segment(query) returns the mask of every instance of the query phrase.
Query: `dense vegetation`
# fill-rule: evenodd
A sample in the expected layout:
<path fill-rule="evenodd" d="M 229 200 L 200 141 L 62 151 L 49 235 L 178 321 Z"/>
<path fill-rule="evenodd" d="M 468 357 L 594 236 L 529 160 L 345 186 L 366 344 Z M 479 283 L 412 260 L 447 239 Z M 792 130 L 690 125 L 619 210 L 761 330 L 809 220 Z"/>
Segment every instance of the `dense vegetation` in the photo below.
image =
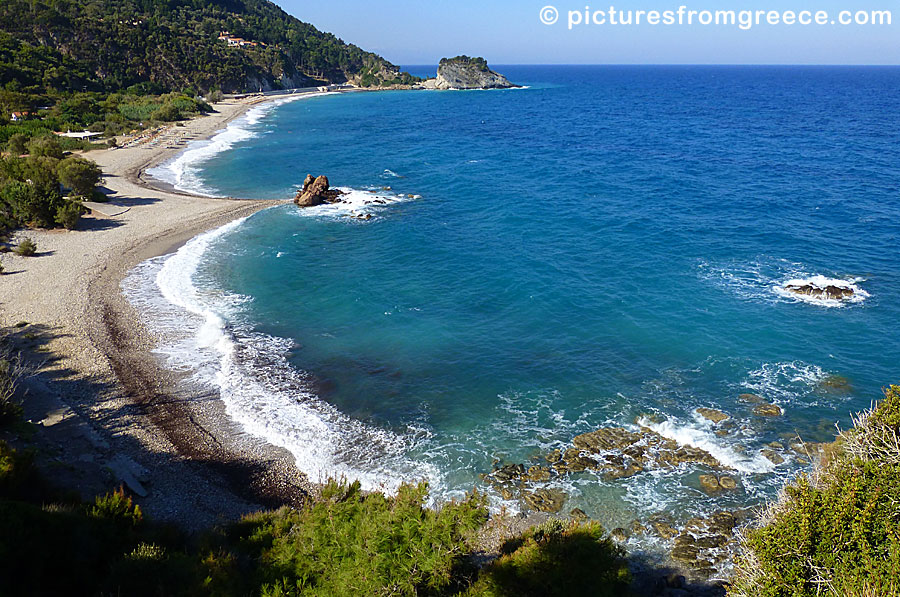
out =
<path fill-rule="evenodd" d="M 490 70 L 486 60 L 482 57 L 470 57 L 465 55 L 462 55 L 451 58 L 442 58 L 439 65 L 455 64 L 469 65 L 483 72 L 487 72 Z"/>
<path fill-rule="evenodd" d="M 0 232 L 20 226 L 42 227 L 46 228 L 60 226 L 70 229 L 75 228 L 84 210 L 81 202 L 86 199 L 93 199 L 102 173 L 93 162 L 77 156 L 65 157 L 57 137 L 51 135 L 31 138 L 26 141 L 15 137 L 12 143 L 23 143 L 23 148 L 29 155 L 22 157 L 15 155 L 0 157 Z M 29 255 L 18 247 L 19 254 Z M 63 188 L 68 191 L 66 196 L 63 192 Z"/>
<path fill-rule="evenodd" d="M 58 498 L 50 503 L 28 455 L 21 455 L 0 441 L 0 573 L 10 594 L 50 595 L 71 594 L 270 596 L 306 595 L 325 596 L 359 595 L 514 596 L 623 595 L 629 580 L 621 555 L 596 523 L 582 528 L 557 522 L 517 540 L 502 559 L 480 571 L 469 562 L 471 534 L 486 520 L 486 512 L 478 496 L 434 510 L 423 507 L 426 485 L 402 487 L 397 497 L 360 493 L 358 486 L 331 482 L 324 488 L 322 498 L 300 510 L 288 508 L 246 516 L 242 521 L 192 539 L 172 528 L 152 524 L 120 489 L 86 504 Z M 42 573 L 52 564 L 54 574 Z"/>
<path fill-rule="evenodd" d="M 763 516 L 759 525 L 745 533 L 743 558 L 729 595 L 736 597 L 802 597 L 824 595 L 835 597 L 900 596 L 900 385 L 886 388 L 885 398 L 877 407 L 858 416 L 853 429 L 842 434 L 830 448 L 828 461 L 811 477 L 806 476 L 787 486 L 781 498 Z"/>
<path fill-rule="evenodd" d="M 0 88 L 34 94 L 85 91 L 112 93 L 149 82 L 165 92 L 190 88 L 202 93 L 217 89 L 227 92 L 302 86 L 324 82 L 357 82 L 369 75 L 368 83 L 379 86 L 385 81 L 412 80 L 384 59 L 292 17 L 268 0 L 4 0 L 0 7 L 0 41 Z M 258 44 L 251 47 L 232 47 L 218 38 L 222 31 Z"/>

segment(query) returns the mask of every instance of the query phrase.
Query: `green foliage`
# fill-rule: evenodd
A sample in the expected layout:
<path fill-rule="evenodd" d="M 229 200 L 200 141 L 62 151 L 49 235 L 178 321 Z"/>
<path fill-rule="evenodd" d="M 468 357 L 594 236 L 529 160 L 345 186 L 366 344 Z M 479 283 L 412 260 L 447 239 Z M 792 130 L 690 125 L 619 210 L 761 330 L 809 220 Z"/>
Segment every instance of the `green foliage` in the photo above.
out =
<path fill-rule="evenodd" d="M 551 520 L 534 528 L 518 539 L 508 542 L 501 557 L 486 567 L 466 595 L 470 597 L 501 597 L 606 596 L 615 597 L 626 594 L 630 579 L 623 552 L 605 534 L 601 525 L 592 521 L 583 525 Z"/>
<path fill-rule="evenodd" d="M 5 0 L 0 6 L 0 78 L 10 96 L 4 101 L 0 96 L 0 112 L 33 107 L 37 104 L 18 95 L 48 94 L 55 91 L 78 92 L 116 92 L 123 89 L 138 95 L 157 94 L 167 90 L 188 90 L 190 95 L 208 90 L 255 91 L 258 85 L 275 89 L 284 75 L 300 86 L 322 82 L 344 83 L 372 64 L 395 73 L 398 68 L 383 59 L 294 18 L 267 0 L 55 0 L 49 3 L 30 0 Z M 233 48 L 217 38 L 222 31 L 264 44 L 249 48 Z M 85 106 L 73 107 L 75 113 L 91 113 L 99 120 L 103 111 Z"/>
<path fill-rule="evenodd" d="M 74 194 L 81 197 L 91 197 L 96 186 L 100 180 L 102 171 L 94 162 L 83 158 L 73 156 L 61 160 L 57 165 L 56 172 L 60 182 L 65 186 L 71 188 Z"/>
<path fill-rule="evenodd" d="M 37 250 L 37 246 L 35 242 L 31 239 L 26 237 L 18 243 L 14 251 L 17 255 L 22 256 L 34 256 Z"/>
<path fill-rule="evenodd" d="M 737 578 L 728 594 L 735 596 L 800 597 L 819 595 L 824 591 L 834 595 L 898 595 L 900 574 L 900 446 L 896 444 L 900 410 L 900 386 L 892 386 L 885 391 L 885 399 L 873 411 L 858 418 L 856 428 L 842 436 L 829 461 L 815 478 L 803 477 L 786 487 L 784 498 L 771 509 L 763 523 L 746 533 Z"/>
<path fill-rule="evenodd" d="M 31 155 L 25 158 L 9 157 L 0 159 L 0 230 L 23 225 L 42 227 L 52 227 L 60 225 L 70 229 L 75 227 L 83 211 L 81 204 L 63 199 L 60 192 L 60 181 L 72 188 L 77 196 L 93 199 L 101 171 L 93 162 L 79 157 L 70 157 L 60 160 L 50 157 L 39 157 Z"/>
<path fill-rule="evenodd" d="M 5 441 L 0 440 L 0 496 L 6 496 L 18 494 L 20 487 L 27 482 L 31 474 L 32 460 L 29 454 L 20 454 L 9 446 Z"/>
<path fill-rule="evenodd" d="M 438 510 L 423 508 L 428 486 L 402 486 L 394 498 L 379 493 L 363 494 L 358 483 L 347 484 L 331 482 L 323 490 L 321 500 L 301 510 L 283 509 L 248 517 L 236 528 L 238 545 L 255 561 L 259 562 L 257 591 L 265 595 L 403 595 L 436 594 L 453 585 L 455 571 L 468 551 L 466 537 L 487 519 L 482 498 L 474 495 L 462 502 L 446 504 Z M 210 570 L 209 582 L 223 584 L 221 558 L 213 558 L 217 571 Z"/>
<path fill-rule="evenodd" d="M 890 428 L 896 431 L 900 431 L 900 385 L 892 385 L 884 390 L 885 398 L 879 403 L 872 416 L 874 422 L 882 426 Z"/>
<path fill-rule="evenodd" d="M 62 159 L 63 153 L 60 143 L 57 137 L 53 135 L 32 137 L 26 144 L 26 148 L 29 154 L 36 157 L 47 157 L 57 159 Z"/>
<path fill-rule="evenodd" d="M 22 133 L 13 133 L 7 142 L 7 149 L 12 155 L 17 156 L 24 154 L 27 150 L 26 147 L 26 143 L 29 137 Z"/>
<path fill-rule="evenodd" d="M 143 516 L 140 507 L 134 504 L 131 497 L 126 495 L 123 488 L 121 487 L 111 493 L 108 493 L 104 496 L 95 498 L 95 502 L 93 506 L 90 510 L 90 516 L 97 518 L 105 518 L 123 522 L 127 525 L 136 526 L 142 522 Z"/>
<path fill-rule="evenodd" d="M 76 227 L 85 209 L 81 203 L 77 201 L 66 201 L 56 209 L 55 222 L 68 230 L 74 230 Z"/>
<path fill-rule="evenodd" d="M 486 60 L 482 57 L 470 57 L 465 55 L 462 55 L 451 58 L 442 58 L 439 65 L 454 64 L 459 64 L 471 66 L 483 72 L 486 72 L 490 70 Z"/>

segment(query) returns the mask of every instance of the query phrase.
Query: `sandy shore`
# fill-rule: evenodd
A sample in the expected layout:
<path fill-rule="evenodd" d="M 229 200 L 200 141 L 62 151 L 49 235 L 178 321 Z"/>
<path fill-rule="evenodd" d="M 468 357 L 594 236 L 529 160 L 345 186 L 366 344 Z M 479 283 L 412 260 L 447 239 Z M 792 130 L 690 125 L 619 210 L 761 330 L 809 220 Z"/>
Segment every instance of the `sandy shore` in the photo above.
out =
<path fill-rule="evenodd" d="M 182 151 L 157 144 L 88 153 L 102 168 L 111 199 L 103 208 L 111 217 L 96 213 L 84 217 L 76 231 L 31 230 L 18 234 L 35 240 L 39 255 L 27 259 L 8 254 L 1 256 L 7 274 L 0 277 L 0 326 L 13 329 L 13 339 L 38 365 L 40 373 L 27 382 L 26 417 L 39 425 L 35 440 L 41 452 L 42 466 L 63 485 L 76 488 L 86 497 L 121 481 L 128 485 L 151 516 L 201 527 L 223 517 L 229 519 L 263 505 L 298 502 L 310 487 L 288 453 L 247 436 L 228 421 L 217 398 L 173 391 L 179 380 L 160 368 L 150 352 L 155 342 L 140 323 L 139 315 L 124 298 L 119 285 L 127 272 L 142 260 L 171 252 L 195 235 L 270 206 L 274 202 L 197 197 L 149 184 L 142 172 Z M 173 127 L 169 137 L 205 138 L 248 110 L 249 103 L 225 102 L 216 105 L 216 113 Z"/>

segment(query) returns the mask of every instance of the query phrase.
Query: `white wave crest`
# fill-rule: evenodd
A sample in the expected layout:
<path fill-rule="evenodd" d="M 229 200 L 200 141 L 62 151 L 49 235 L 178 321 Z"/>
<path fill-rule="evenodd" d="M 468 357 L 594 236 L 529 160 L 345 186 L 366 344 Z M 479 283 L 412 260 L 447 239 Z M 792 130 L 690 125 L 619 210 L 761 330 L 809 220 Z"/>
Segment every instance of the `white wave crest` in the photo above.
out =
<path fill-rule="evenodd" d="M 201 175 L 203 164 L 219 154 L 230 149 L 239 143 L 257 137 L 259 133 L 256 127 L 272 110 L 281 105 L 295 101 L 330 94 L 325 92 L 294 95 L 265 102 L 250 109 L 247 113 L 228 124 L 226 128 L 208 139 L 189 141 L 185 150 L 172 159 L 146 171 L 149 175 L 161 181 L 171 184 L 178 190 L 200 195 L 213 197 L 222 195 L 219 191 L 204 184 Z"/>
<path fill-rule="evenodd" d="M 655 423 L 647 418 L 641 418 L 640 424 L 679 444 L 701 449 L 709 453 L 724 466 L 745 473 L 765 473 L 772 472 L 775 467 L 770 461 L 760 455 L 751 458 L 741 454 L 724 444 L 699 421 L 691 422 L 680 422 L 668 419 L 659 423 Z"/>
<path fill-rule="evenodd" d="M 157 350 L 169 364 L 178 363 L 193 373 L 193 381 L 217 388 L 228 416 L 250 434 L 290 451 L 300 469 L 314 481 L 323 481 L 329 477 L 360 481 L 365 489 L 393 492 L 402 482 L 426 479 L 440 487 L 441 476 L 434 466 L 407 458 L 406 453 L 427 436 L 419 430 L 402 435 L 352 419 L 316 396 L 309 375 L 291 366 L 286 356 L 292 347 L 292 341 L 243 329 L 236 314 L 238 308 L 250 299 L 200 287 L 195 283 L 205 254 L 217 240 L 237 229 L 244 220 L 239 220 L 193 239 L 172 255 L 144 262 L 123 281 L 123 289 L 131 302 L 142 311 L 151 329 L 165 336 L 174 330 L 174 337 L 167 337 Z"/>

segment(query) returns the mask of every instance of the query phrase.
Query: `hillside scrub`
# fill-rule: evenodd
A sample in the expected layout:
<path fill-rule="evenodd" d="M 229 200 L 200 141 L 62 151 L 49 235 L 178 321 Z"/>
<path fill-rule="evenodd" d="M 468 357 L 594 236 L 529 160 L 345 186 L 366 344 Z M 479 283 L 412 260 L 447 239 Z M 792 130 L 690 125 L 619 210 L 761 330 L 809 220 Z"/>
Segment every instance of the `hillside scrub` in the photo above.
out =
<path fill-rule="evenodd" d="M 900 596 L 900 386 L 894 385 L 885 389 L 883 401 L 854 417 L 854 427 L 842 433 L 829 451 L 830 459 L 812 473 L 786 486 L 780 498 L 765 511 L 756 526 L 744 532 L 741 557 L 729 595 L 735 597 L 880 596 Z"/>

